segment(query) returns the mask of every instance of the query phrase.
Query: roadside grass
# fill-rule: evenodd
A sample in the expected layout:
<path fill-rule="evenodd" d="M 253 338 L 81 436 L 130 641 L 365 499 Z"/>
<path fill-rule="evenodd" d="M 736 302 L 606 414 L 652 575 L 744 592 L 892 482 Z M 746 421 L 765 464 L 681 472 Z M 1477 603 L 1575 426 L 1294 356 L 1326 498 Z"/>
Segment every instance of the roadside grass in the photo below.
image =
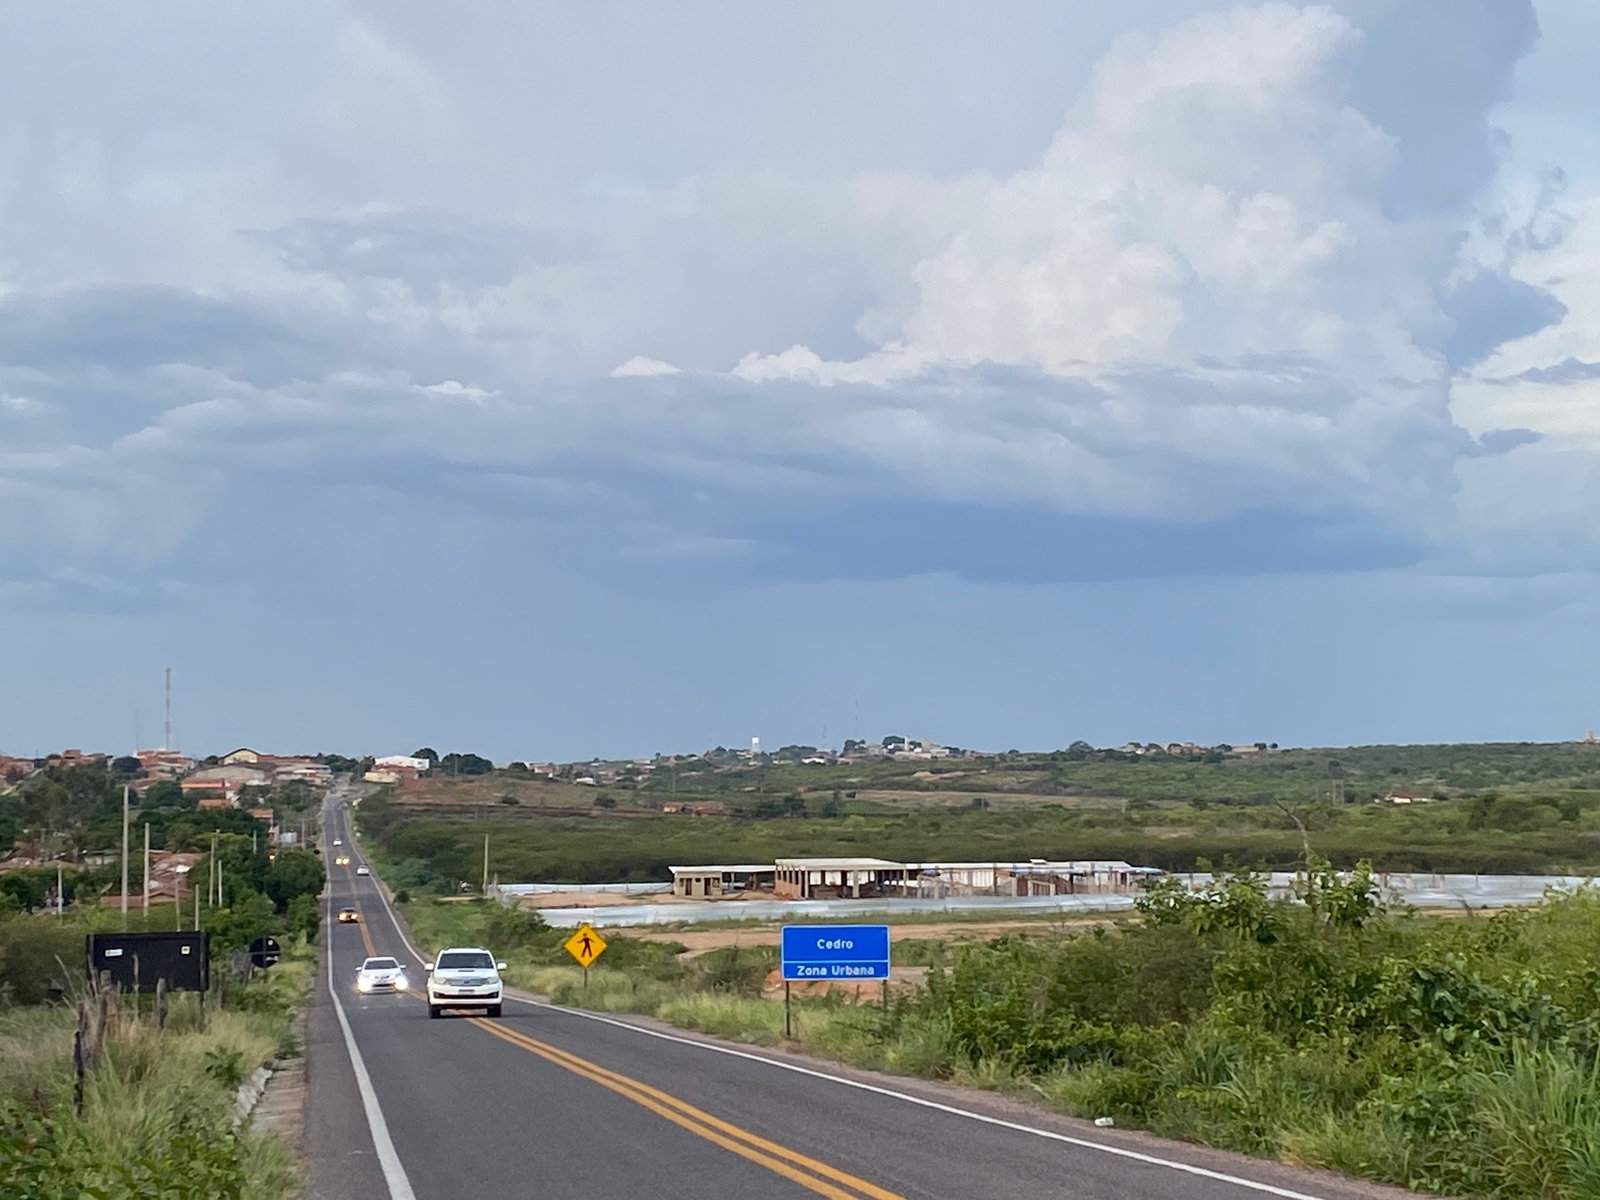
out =
<path fill-rule="evenodd" d="M 295 1049 L 290 1016 L 304 998 L 315 968 L 315 951 L 298 938 L 286 944 L 281 963 L 246 983 L 224 987 L 203 1012 L 196 996 L 172 996 L 165 1029 L 156 1028 L 149 998 L 122 998 L 111 1006 L 101 1061 L 86 1076 L 82 1118 L 74 1114 L 71 1058 L 76 1012 L 69 1003 L 0 1009 L 0 1196 L 52 1198 L 90 1196 L 207 1200 L 233 1196 L 245 1200 L 289 1200 L 299 1189 L 296 1163 L 280 1139 L 235 1126 L 235 1090 L 257 1067 Z"/>

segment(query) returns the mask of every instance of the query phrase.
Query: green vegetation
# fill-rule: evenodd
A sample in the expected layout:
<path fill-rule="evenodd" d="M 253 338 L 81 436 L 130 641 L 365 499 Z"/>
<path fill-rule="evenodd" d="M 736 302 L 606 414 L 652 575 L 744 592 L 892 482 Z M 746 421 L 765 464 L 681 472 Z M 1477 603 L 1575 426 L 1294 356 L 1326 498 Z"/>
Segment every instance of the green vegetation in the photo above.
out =
<path fill-rule="evenodd" d="M 367 799 L 357 814 L 367 834 L 400 868 L 396 886 L 445 894 L 480 878 L 483 834 L 492 836 L 491 869 L 505 881 L 665 881 L 669 864 L 769 860 L 789 855 L 872 855 L 898 860 L 981 860 L 1031 858 L 1113 858 L 1180 871 L 1226 858 L 1285 870 L 1302 858 L 1302 823 L 1332 862 L 1347 868 L 1366 858 L 1383 871 L 1586 874 L 1600 864 L 1600 743 L 1404 746 L 1200 752 L 1101 750 L 1076 743 L 1060 752 L 910 760 L 876 757 L 841 763 L 803 763 L 811 748 L 793 747 L 753 760 L 724 751 L 641 764 L 573 764 L 537 777 L 521 762 L 493 771 L 470 755 L 472 775 L 435 772 L 419 783 Z M 1416 798 L 1410 805 L 1386 802 L 1397 791 Z M 579 776 L 601 779 L 599 787 L 572 786 Z"/>
<path fill-rule="evenodd" d="M 1070 1113 L 1117 1118 L 1161 1133 L 1448 1194 L 1528 1197 L 1593 1195 L 1600 1171 L 1600 1003 L 1593 966 L 1600 948 L 1600 893 L 1586 891 L 1486 920 L 1417 919 L 1375 912 L 1370 880 L 1360 873 L 1346 883 L 1325 874 L 1306 905 L 1269 904 L 1261 879 L 1229 875 L 1200 897 L 1162 888 L 1143 902 L 1145 922 L 1117 933 L 1048 940 L 1005 939 L 955 955 L 949 973 L 932 974 L 927 998 L 907 1007 L 904 1020 L 935 1024 L 954 1063 L 1030 1090 Z"/>
<path fill-rule="evenodd" d="M 688 817 L 658 814 L 524 819 L 521 808 L 496 807 L 483 821 L 425 815 L 380 796 L 364 802 L 357 814 L 367 838 L 399 865 L 394 886 L 448 892 L 481 876 L 484 833 L 491 834 L 491 867 L 503 880 L 585 882 L 667 880 L 669 865 L 711 862 L 771 862 L 776 856 L 871 855 L 897 860 L 1117 859 L 1175 870 L 1194 870 L 1198 861 L 1236 860 L 1287 870 L 1301 859 L 1303 843 L 1297 820 L 1305 822 L 1321 851 L 1342 868 L 1368 858 L 1381 871 L 1586 874 L 1600 863 L 1600 792 L 1568 791 L 1525 795 L 1480 794 L 1471 798 L 1406 806 L 1325 803 L 1216 805 L 1168 804 L 1143 808 L 1072 808 L 1051 804 L 976 809 L 931 797 L 920 806 L 832 817 L 802 813 L 785 817 Z"/>
<path fill-rule="evenodd" d="M 203 1013 L 195 997 L 174 996 L 165 1028 L 157 1028 L 149 997 L 111 999 L 107 1024 L 98 1026 L 98 1002 L 87 1002 L 102 1048 L 85 1082 L 81 1113 L 73 1099 L 72 1042 L 82 990 L 85 934 L 124 927 L 121 913 L 98 903 L 107 872 L 65 870 L 68 911 L 64 916 L 40 913 L 55 869 L 11 870 L 0 876 L 0 1197 L 274 1198 L 292 1196 L 296 1187 L 293 1165 L 281 1143 L 233 1128 L 233 1089 L 261 1063 L 294 1050 L 290 1018 L 310 987 L 323 867 L 317 855 L 301 850 L 269 851 L 258 824 L 228 831 L 229 810 L 219 811 L 224 829 L 207 828 L 192 811 L 168 823 L 189 844 L 215 845 L 192 869 L 191 877 L 204 891 L 213 863 L 221 870 L 220 902 L 201 905 L 200 924 L 211 936 L 213 992 Z M 76 794 L 88 829 L 108 799 L 92 769 L 75 768 L 29 792 L 22 801 L 31 805 Z M 279 936 L 285 960 L 245 982 L 234 974 L 234 953 L 265 933 Z M 133 931 L 174 929 L 180 918 L 169 905 L 129 911 L 125 924 Z M 192 929 L 193 901 L 188 901 L 180 919 Z"/>
<path fill-rule="evenodd" d="M 301 938 L 286 943 L 284 961 L 246 982 L 214 969 L 214 992 L 203 1011 L 192 995 L 173 996 L 164 1028 L 157 1028 L 150 998 L 111 1000 L 103 1027 L 90 999 L 91 1038 L 103 1047 L 85 1079 L 81 1115 L 74 1104 L 72 1044 L 81 981 L 63 977 L 62 963 L 79 964 L 90 919 L 13 916 L 0 922 L 0 975 L 5 1003 L 0 1005 L 0 1200 L 74 1200 L 86 1196 L 158 1200 L 211 1200 L 215 1197 L 276 1200 L 296 1194 L 295 1168 L 281 1142 L 234 1126 L 234 1089 L 259 1065 L 295 1050 L 290 1015 L 303 1000 L 314 972 L 315 954 Z"/>
<path fill-rule="evenodd" d="M 867 1067 L 1003 1090 L 1072 1115 L 1113 1119 L 1160 1134 L 1439 1193 L 1532 1200 L 1593 1197 L 1600 1182 L 1600 896 L 1591 888 L 1491 918 L 1444 919 L 1381 911 L 1365 871 L 1339 878 L 1319 863 L 1298 904 L 1271 902 L 1258 875 L 1227 872 L 1202 895 L 1164 887 L 1144 898 L 1140 919 L 1073 935 L 1049 928 L 961 946 L 934 939 L 895 945 L 896 961 L 928 964 L 926 987 L 898 986 L 886 1008 L 868 996 L 795 999 L 793 1047 Z M 539 917 L 485 904 L 433 901 L 402 906 L 424 945 L 480 941 L 511 960 L 511 981 L 564 1004 L 649 1015 L 722 1037 L 762 1044 L 784 1043 L 782 1001 L 762 998 L 762 983 L 775 961 L 771 948 L 727 949 L 684 961 L 672 946 L 616 936 L 586 985 Z"/>
<path fill-rule="evenodd" d="M 800 747 L 752 762 L 724 754 L 660 763 L 646 775 L 623 765 L 609 789 L 659 799 L 664 792 L 676 798 L 715 797 L 750 810 L 788 795 L 801 794 L 813 810 L 837 788 L 844 802 L 876 792 L 985 797 L 1001 803 L 1018 796 L 1160 803 L 1205 800 L 1212 803 L 1308 802 L 1344 798 L 1361 802 L 1404 788 L 1424 797 L 1491 791 L 1600 789 L 1600 744 L 1576 742 L 1289 749 L 1240 754 L 1218 747 L 1201 754 L 1171 754 L 1151 744 L 1142 753 L 1090 747 L 1081 741 L 1064 750 L 1040 754 L 1004 754 L 930 760 L 869 759 L 831 765 L 806 765 L 794 760 L 810 748 Z"/>

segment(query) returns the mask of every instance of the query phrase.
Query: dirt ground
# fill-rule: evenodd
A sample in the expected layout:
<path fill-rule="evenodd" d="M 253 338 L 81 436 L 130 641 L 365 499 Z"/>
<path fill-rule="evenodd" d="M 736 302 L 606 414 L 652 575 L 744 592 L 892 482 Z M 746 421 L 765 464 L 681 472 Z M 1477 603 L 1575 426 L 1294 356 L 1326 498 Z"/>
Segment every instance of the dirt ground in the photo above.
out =
<path fill-rule="evenodd" d="M 1071 795 L 995 791 L 987 788 L 971 791 L 960 788 L 933 790 L 861 789 L 857 794 L 860 800 L 891 806 L 915 808 L 929 806 L 942 807 L 968 805 L 976 798 L 983 797 L 990 809 L 1033 807 L 1051 804 L 1070 809 L 1089 807 L 1105 807 L 1112 802 L 1100 798 Z"/>
<path fill-rule="evenodd" d="M 985 922 L 917 923 L 890 925 L 890 941 L 917 940 L 984 940 L 1017 931 L 1047 932 L 1059 928 L 1083 928 L 1102 923 L 1105 917 L 1087 917 L 1058 921 L 1020 920 Z M 618 928 L 618 933 L 648 941 L 681 943 L 686 947 L 683 957 L 690 958 L 715 950 L 735 946 L 777 946 L 780 942 L 780 925 L 750 927 L 693 929 L 666 931 L 632 928 Z"/>

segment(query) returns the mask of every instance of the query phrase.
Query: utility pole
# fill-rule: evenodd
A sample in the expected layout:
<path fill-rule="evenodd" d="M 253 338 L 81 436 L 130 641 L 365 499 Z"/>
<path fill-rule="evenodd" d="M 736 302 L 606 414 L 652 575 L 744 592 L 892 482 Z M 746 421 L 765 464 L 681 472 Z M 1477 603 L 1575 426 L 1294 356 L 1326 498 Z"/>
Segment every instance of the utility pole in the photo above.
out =
<path fill-rule="evenodd" d="M 57 918 L 64 917 L 64 887 L 63 872 L 61 867 L 58 863 L 57 874 Z"/>
<path fill-rule="evenodd" d="M 129 872 L 129 787 L 126 783 L 123 790 L 122 813 L 121 893 L 120 906 L 122 928 L 126 932 L 128 913 Z"/>
<path fill-rule="evenodd" d="M 164 673 L 165 689 L 165 715 L 163 749 L 172 750 L 171 700 L 172 668 L 167 666 Z"/>
<path fill-rule="evenodd" d="M 483 874 L 482 894 L 486 896 L 487 892 L 489 875 L 489 835 L 485 833 L 484 844 L 484 851 Z"/>
<path fill-rule="evenodd" d="M 149 928 L 150 869 L 151 863 L 150 834 L 150 825 L 147 821 L 144 825 L 144 848 L 143 871 L 141 878 L 143 899 L 141 906 L 146 917 L 145 928 Z"/>

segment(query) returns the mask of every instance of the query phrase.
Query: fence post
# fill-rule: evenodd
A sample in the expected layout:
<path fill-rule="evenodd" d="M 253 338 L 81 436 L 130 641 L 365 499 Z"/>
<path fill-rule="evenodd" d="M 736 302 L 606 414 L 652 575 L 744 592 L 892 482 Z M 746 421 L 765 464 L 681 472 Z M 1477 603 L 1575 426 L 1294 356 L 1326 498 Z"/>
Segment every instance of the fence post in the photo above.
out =
<path fill-rule="evenodd" d="M 80 1120 L 83 1115 L 87 1049 L 85 1044 L 89 1021 L 88 1005 L 85 999 L 80 998 L 77 1007 L 77 1024 L 74 1035 L 73 1050 L 74 1083 L 73 1092 L 74 1111 Z"/>
<path fill-rule="evenodd" d="M 102 1057 L 108 1027 L 111 1022 L 110 1000 L 111 996 L 111 985 L 109 972 L 101 972 L 98 996 L 97 1020 L 94 1031 L 91 1059 L 91 1065 L 97 1065 Z"/>

